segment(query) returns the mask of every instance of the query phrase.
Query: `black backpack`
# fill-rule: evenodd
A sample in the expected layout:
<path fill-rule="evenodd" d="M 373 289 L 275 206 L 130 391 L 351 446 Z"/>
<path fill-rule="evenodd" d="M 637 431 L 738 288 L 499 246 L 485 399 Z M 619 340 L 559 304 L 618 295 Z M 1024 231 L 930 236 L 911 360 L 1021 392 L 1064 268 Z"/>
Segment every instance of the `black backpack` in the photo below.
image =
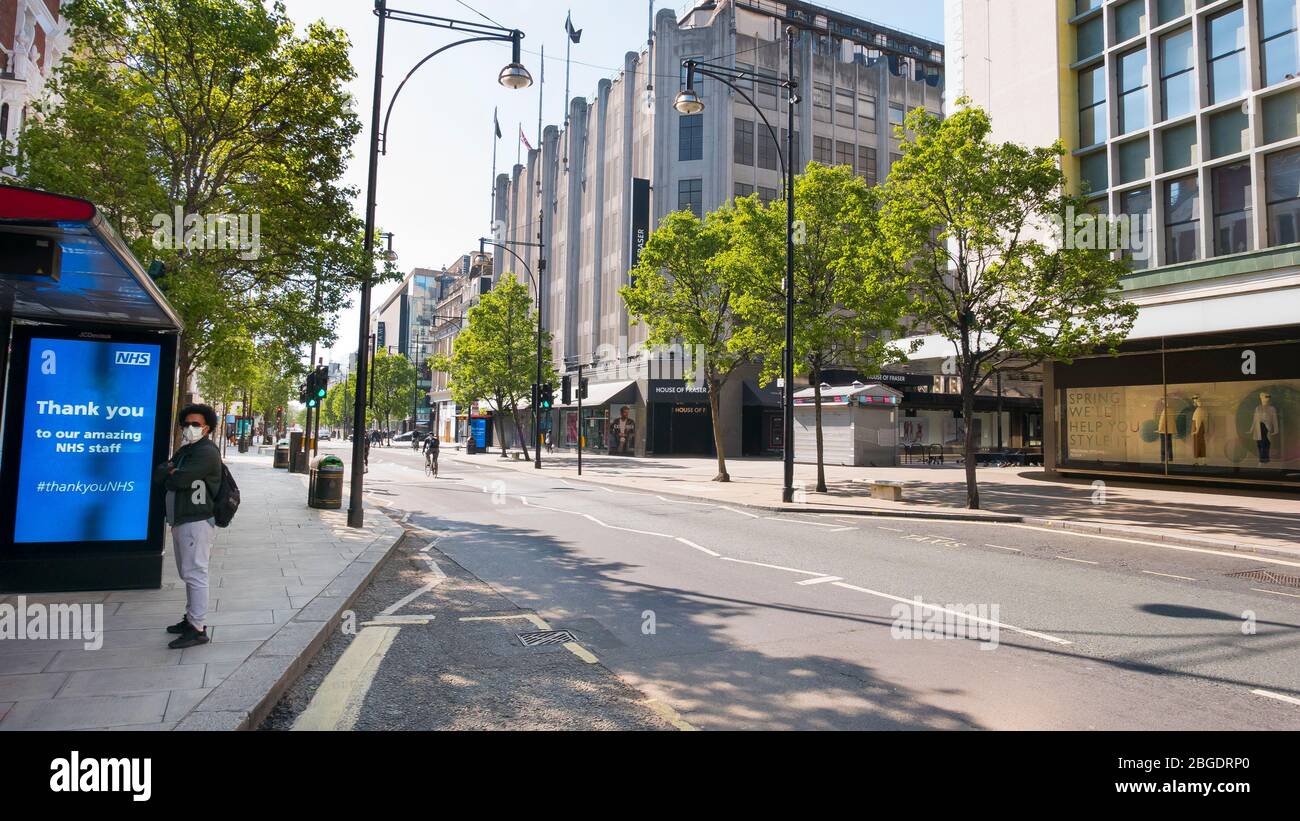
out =
<path fill-rule="evenodd" d="M 240 503 L 240 492 L 227 466 L 223 462 L 221 483 L 215 497 L 213 512 L 215 522 L 218 527 L 224 528 L 229 526 L 237 511 Z"/>

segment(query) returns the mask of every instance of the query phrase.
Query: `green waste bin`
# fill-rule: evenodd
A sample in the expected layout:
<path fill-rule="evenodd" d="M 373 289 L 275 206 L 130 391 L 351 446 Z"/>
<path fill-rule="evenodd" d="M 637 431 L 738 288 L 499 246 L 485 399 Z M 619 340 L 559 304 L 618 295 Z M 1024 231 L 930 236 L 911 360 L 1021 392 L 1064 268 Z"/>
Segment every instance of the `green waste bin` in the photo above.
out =
<path fill-rule="evenodd" d="M 289 443 L 287 439 L 282 439 L 276 444 L 273 461 L 273 468 L 282 469 L 289 469 Z"/>
<path fill-rule="evenodd" d="M 341 508 L 344 473 L 344 463 L 339 457 L 331 455 L 324 455 L 312 460 L 309 472 L 309 486 L 308 505 L 313 508 L 330 509 L 337 509 Z"/>

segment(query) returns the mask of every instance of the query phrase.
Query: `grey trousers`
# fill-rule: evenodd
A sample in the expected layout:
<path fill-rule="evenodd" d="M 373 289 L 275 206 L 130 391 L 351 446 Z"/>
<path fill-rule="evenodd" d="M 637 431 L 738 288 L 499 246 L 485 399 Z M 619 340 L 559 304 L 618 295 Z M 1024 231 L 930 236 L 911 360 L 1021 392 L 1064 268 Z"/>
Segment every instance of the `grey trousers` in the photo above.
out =
<path fill-rule="evenodd" d="M 205 519 L 172 527 L 173 545 L 178 574 L 186 586 L 186 617 L 192 626 L 200 630 L 204 629 L 209 600 L 208 579 L 208 568 L 211 549 L 215 540 L 216 526 Z"/>

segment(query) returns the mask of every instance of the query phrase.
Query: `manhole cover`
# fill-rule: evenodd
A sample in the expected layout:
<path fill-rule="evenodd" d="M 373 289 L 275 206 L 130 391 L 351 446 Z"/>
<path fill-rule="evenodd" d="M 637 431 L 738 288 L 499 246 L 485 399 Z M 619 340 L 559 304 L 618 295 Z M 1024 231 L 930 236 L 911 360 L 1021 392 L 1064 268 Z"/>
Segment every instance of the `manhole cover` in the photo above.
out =
<path fill-rule="evenodd" d="M 534 631 L 516 634 L 523 645 L 527 647 L 562 644 L 577 640 L 569 630 L 546 630 L 542 631 Z"/>
<path fill-rule="evenodd" d="M 1281 573 L 1270 569 L 1256 569 L 1225 574 L 1230 577 L 1246 578 L 1261 582 L 1300 589 L 1300 576 Z"/>

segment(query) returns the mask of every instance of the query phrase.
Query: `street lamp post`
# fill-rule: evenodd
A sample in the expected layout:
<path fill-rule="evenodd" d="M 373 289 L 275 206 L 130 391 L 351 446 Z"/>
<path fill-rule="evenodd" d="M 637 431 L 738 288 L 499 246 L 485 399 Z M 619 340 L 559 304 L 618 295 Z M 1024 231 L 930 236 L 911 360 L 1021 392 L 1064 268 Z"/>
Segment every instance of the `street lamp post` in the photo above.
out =
<path fill-rule="evenodd" d="M 786 180 L 787 215 L 785 297 L 785 345 L 783 365 L 784 390 L 783 397 L 783 477 L 782 500 L 788 504 L 794 500 L 793 473 L 793 381 L 794 273 L 794 151 L 795 107 L 799 100 L 794 72 L 794 48 L 798 31 L 794 26 L 787 26 L 788 78 L 690 59 L 683 60 L 682 65 L 687 70 L 686 87 L 678 93 L 674 106 L 682 114 L 696 114 L 704 111 L 705 103 L 694 87 L 694 75 L 699 74 L 721 82 L 743 97 L 758 114 L 778 148 L 778 153 Z M 785 155 L 780 153 L 780 141 L 775 130 L 751 97 L 735 84 L 734 79 L 788 89 L 788 123 Z"/>
<path fill-rule="evenodd" d="M 520 30 L 387 8 L 387 0 L 375 0 L 375 13 L 378 19 L 365 215 L 364 252 L 366 261 L 361 284 L 357 377 L 353 430 L 354 435 L 348 523 L 352 527 L 362 527 L 363 521 L 364 475 L 357 468 L 364 460 L 364 427 L 366 403 L 366 350 L 369 333 L 371 286 L 372 281 L 378 161 L 381 151 L 381 140 L 386 155 L 388 116 L 384 116 L 382 133 L 380 125 L 385 28 L 388 19 L 462 32 L 471 36 L 438 48 L 417 63 L 398 86 L 389 105 L 387 114 L 391 115 L 392 105 L 413 73 L 431 59 L 444 51 L 466 43 L 492 41 L 510 42 L 512 49 L 512 60 L 499 73 L 498 82 L 508 89 L 522 89 L 532 84 L 531 75 L 521 63 L 521 41 L 524 35 Z"/>
<path fill-rule="evenodd" d="M 533 395 L 533 421 L 534 469 L 541 469 L 540 424 L 540 416 L 538 407 L 543 369 L 543 349 L 542 345 L 543 331 L 542 292 L 540 278 L 535 278 L 531 270 L 523 258 L 508 246 L 516 245 L 543 249 L 543 244 L 520 241 L 501 243 L 483 238 L 479 238 L 479 250 L 475 261 L 480 264 L 486 263 L 487 255 L 484 249 L 487 244 L 510 253 L 524 269 L 534 287 L 537 297 L 536 362 L 536 390 Z M 545 271 L 545 260 L 539 260 L 539 275 Z"/>

